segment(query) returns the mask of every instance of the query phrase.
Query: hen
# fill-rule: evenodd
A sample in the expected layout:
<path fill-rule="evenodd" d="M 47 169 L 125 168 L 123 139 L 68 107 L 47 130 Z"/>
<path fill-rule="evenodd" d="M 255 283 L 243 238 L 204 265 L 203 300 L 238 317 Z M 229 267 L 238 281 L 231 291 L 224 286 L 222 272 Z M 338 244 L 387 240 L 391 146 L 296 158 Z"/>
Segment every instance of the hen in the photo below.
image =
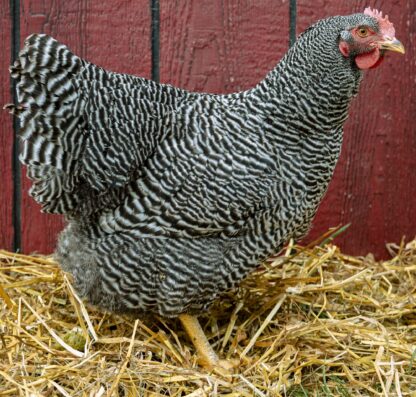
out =
<path fill-rule="evenodd" d="M 343 127 L 352 98 L 357 94 L 364 69 L 374 68 L 381 62 L 386 50 L 404 52 L 403 46 L 396 40 L 393 25 L 377 11 L 367 8 L 364 13 L 321 20 L 306 30 L 276 67 L 254 89 L 229 95 L 213 95 L 190 92 L 137 77 L 109 72 L 74 55 L 66 46 L 43 34 L 31 35 L 26 41 L 17 61 L 11 68 L 12 76 L 17 79 L 18 104 L 8 106 L 20 118 L 22 146 L 21 159 L 32 182 L 31 194 L 45 212 L 65 214 L 68 224 L 59 239 L 56 255 L 64 270 L 72 274 L 78 292 L 92 303 L 106 309 L 138 315 L 145 311 L 171 317 L 179 316 L 188 330 L 197 337 L 196 346 L 208 365 L 218 365 L 218 359 L 204 339 L 193 315 L 205 310 L 220 293 L 234 286 L 265 259 L 278 251 L 289 238 L 299 238 L 305 234 L 329 183 L 340 152 Z"/>

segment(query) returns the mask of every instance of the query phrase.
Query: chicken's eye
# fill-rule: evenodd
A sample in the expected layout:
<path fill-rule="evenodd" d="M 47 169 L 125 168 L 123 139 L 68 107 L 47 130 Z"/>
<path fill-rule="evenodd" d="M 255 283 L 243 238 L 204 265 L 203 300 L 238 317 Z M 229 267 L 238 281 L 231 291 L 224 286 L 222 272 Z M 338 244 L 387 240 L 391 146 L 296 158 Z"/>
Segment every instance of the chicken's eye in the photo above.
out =
<path fill-rule="evenodd" d="M 358 36 L 362 37 L 363 38 L 368 36 L 369 35 L 369 31 L 368 29 L 364 27 L 361 27 L 357 29 L 357 32 Z"/>

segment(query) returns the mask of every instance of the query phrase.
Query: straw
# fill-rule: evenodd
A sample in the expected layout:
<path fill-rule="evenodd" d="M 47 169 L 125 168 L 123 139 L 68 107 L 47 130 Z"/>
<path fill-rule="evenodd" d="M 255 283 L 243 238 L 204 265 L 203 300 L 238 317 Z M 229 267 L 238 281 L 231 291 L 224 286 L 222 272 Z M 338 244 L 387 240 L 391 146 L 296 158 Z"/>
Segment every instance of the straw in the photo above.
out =
<path fill-rule="evenodd" d="M 339 228 L 316 240 L 316 246 L 301 247 L 291 242 L 283 254 L 262 266 L 233 290 L 226 293 L 198 318 L 219 357 L 240 363 L 230 377 L 198 367 L 194 348 L 177 320 L 154 317 L 136 319 L 103 312 L 90 306 L 79 298 L 71 285 L 71 280 L 51 258 L 0 251 L 0 396 L 176 396 L 280 396 L 284 397 L 335 396 L 416 397 L 416 241 L 387 246 L 391 259 L 377 262 L 371 254 L 364 257 L 355 257 L 342 253 L 332 242 Z"/>

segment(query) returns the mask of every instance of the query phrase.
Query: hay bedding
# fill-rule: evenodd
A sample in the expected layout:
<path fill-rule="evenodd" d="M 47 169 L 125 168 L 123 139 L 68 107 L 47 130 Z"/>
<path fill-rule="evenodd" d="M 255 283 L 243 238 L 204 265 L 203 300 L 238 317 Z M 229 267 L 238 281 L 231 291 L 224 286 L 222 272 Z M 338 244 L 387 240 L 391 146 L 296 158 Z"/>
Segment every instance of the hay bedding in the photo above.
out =
<path fill-rule="evenodd" d="M 136 320 L 102 312 L 85 306 L 75 294 L 67 278 L 51 258 L 21 255 L 0 251 L 0 294 L 1 298 L 0 335 L 0 396 L 216 396 L 416 396 L 416 241 L 401 246 L 389 245 L 393 259 L 377 263 L 372 257 L 358 258 L 342 254 L 336 246 L 322 243 L 312 248 L 289 245 L 284 255 L 255 272 L 236 290 L 226 294 L 200 320 L 215 349 L 224 357 L 239 359 L 241 363 L 235 374 L 228 376 L 209 373 L 198 367 L 193 349 L 178 321 L 156 318 Z"/>

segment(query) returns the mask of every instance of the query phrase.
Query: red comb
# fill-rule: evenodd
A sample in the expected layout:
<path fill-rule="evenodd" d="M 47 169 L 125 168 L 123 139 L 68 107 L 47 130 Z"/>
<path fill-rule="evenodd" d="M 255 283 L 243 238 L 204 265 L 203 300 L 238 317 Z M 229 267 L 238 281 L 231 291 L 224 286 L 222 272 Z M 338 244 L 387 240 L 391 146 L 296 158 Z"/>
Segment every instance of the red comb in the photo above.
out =
<path fill-rule="evenodd" d="M 387 36 L 393 38 L 395 37 L 395 30 L 393 25 L 388 19 L 388 15 L 387 15 L 383 18 L 382 12 L 375 9 L 371 9 L 371 7 L 367 7 L 364 11 L 364 14 L 376 18 L 378 21 L 380 29 L 384 36 Z"/>

